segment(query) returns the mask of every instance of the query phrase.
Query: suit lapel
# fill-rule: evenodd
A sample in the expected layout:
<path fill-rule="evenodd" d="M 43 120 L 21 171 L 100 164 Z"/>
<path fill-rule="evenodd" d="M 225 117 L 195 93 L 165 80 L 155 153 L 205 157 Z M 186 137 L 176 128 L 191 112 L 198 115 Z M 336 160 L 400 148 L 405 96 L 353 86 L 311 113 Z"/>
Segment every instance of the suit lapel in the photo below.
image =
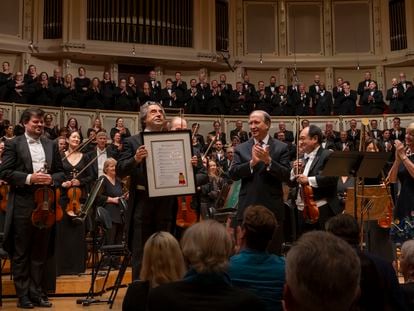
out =
<path fill-rule="evenodd" d="M 318 162 L 323 149 L 322 146 L 321 146 L 318 151 L 315 157 L 312 162 L 311 166 L 309 170 L 309 172 L 312 172 Z"/>

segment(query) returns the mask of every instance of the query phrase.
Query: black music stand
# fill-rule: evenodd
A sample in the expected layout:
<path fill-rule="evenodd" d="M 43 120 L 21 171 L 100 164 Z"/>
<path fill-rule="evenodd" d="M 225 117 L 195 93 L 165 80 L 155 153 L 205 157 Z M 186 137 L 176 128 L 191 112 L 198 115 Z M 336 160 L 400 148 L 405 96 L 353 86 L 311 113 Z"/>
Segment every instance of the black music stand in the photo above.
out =
<path fill-rule="evenodd" d="M 385 152 L 348 152 L 338 151 L 331 154 L 322 172 L 322 176 L 350 176 L 354 177 L 354 216 L 357 220 L 357 180 L 359 178 L 378 178 L 388 159 L 389 154 Z"/>

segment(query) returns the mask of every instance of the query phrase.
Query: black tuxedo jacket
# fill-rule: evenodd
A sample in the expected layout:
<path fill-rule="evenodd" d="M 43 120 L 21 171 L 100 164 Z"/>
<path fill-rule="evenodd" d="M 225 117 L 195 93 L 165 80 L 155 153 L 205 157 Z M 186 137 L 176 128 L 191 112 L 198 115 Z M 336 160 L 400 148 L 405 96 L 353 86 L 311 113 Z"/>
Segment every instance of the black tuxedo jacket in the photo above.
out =
<path fill-rule="evenodd" d="M 356 112 L 356 105 L 357 97 L 358 95 L 356 91 L 350 89 L 350 93 L 347 97 L 343 92 L 339 92 L 335 100 L 335 107 L 334 109 L 336 113 L 342 115 L 346 115 L 355 114 Z"/>
<path fill-rule="evenodd" d="M 98 159 L 96 158 L 90 168 L 90 171 L 93 175 L 95 181 L 98 177 Z M 118 153 L 116 152 L 108 145 L 106 149 L 107 157 L 107 159 L 112 158 L 116 159 L 118 157 Z M 92 161 L 97 155 L 97 152 L 95 147 L 93 150 L 87 153 L 87 157 L 88 161 Z"/>
<path fill-rule="evenodd" d="M 330 208 L 335 215 L 342 212 L 342 208 L 339 202 L 337 195 L 337 187 L 338 177 L 322 176 L 321 173 L 326 164 L 331 153 L 331 151 L 321 148 L 320 147 L 312 163 L 307 176 L 310 177 L 315 176 L 318 187 L 313 189 L 314 199 L 317 201 L 322 199 L 326 199 Z M 295 181 L 294 184 L 296 186 L 298 185 Z"/>
<path fill-rule="evenodd" d="M 398 136 L 397 138 L 396 132 L 393 128 L 391 131 L 391 137 L 389 137 L 393 140 L 396 140 L 397 139 L 403 142 L 404 142 L 405 138 L 406 130 L 405 128 L 401 127 L 398 134 Z"/>
<path fill-rule="evenodd" d="M 255 204 L 259 204 L 263 205 L 273 212 L 276 216 L 278 221 L 283 221 L 284 217 L 283 201 L 282 182 L 288 181 L 290 172 L 289 151 L 286 144 L 270 137 L 268 142 L 270 155 L 272 159 L 271 165 L 268 169 L 263 162 L 258 163 L 251 171 L 250 163 L 254 142 L 253 138 L 237 146 L 235 150 L 232 164 L 229 171 L 230 177 L 234 180 L 241 180 L 241 187 L 239 197 L 237 216 L 239 223 L 242 219 L 244 211 L 249 205 Z"/>
<path fill-rule="evenodd" d="M 34 192 L 38 187 L 25 184 L 27 175 L 34 173 L 32 164 L 32 160 L 28 144 L 25 135 L 22 135 L 6 142 L 2 162 L 0 166 L 0 179 L 6 180 L 11 185 L 10 190 L 7 208 L 4 232 L 5 236 L 4 248 L 9 252 L 13 252 L 12 243 L 12 234 L 10 231 L 12 223 L 14 210 L 18 210 L 21 217 L 26 217 L 30 223 L 31 213 L 35 207 Z M 65 179 L 61 158 L 56 144 L 52 141 L 42 136 L 40 140 L 44 150 L 47 165 L 55 186 L 59 186 Z"/>
<path fill-rule="evenodd" d="M 364 93 L 370 82 L 374 80 L 365 80 L 360 82 L 359 82 L 357 90 L 358 95 L 362 96 Z"/>

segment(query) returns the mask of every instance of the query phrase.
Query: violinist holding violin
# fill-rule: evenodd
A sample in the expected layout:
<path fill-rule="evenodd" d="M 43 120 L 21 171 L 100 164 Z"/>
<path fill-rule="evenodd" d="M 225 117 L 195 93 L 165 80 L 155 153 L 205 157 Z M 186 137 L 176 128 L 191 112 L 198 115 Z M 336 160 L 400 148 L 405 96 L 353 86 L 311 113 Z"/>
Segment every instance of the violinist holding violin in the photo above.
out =
<path fill-rule="evenodd" d="M 56 233 L 56 247 L 57 275 L 82 273 L 86 270 L 85 257 L 86 248 L 85 245 L 85 228 L 84 224 L 77 224 L 72 221 L 75 216 L 80 212 L 81 205 L 85 202 L 88 191 L 94 179 L 91 170 L 91 165 L 84 171 L 84 167 L 88 165 L 89 161 L 89 157 L 78 150 L 80 145 L 81 139 L 79 131 L 72 131 L 67 136 L 67 140 L 68 148 L 64 155 L 62 162 L 66 179 L 61 186 L 61 191 L 60 204 L 63 210 L 63 219 L 57 224 Z"/>
<path fill-rule="evenodd" d="M 292 201 L 298 210 L 298 229 L 300 234 L 310 230 L 317 229 L 324 230 L 325 222 L 329 219 L 342 211 L 336 192 L 338 178 L 334 177 L 322 176 L 321 173 L 329 157 L 331 151 L 322 148 L 321 144 L 323 137 L 321 129 L 315 125 L 311 125 L 303 129 L 300 133 L 298 147 L 304 154 L 303 158 L 294 161 L 290 179 L 297 188 L 297 194 Z M 316 209 L 317 217 L 312 217 L 312 209 Z M 311 218 L 307 212 L 310 209 Z M 304 191 L 307 186 L 308 191 Z"/>
<path fill-rule="evenodd" d="M 0 178 L 8 182 L 10 186 L 10 191 L 6 215 L 4 248 L 9 254 L 12 261 L 13 270 L 13 279 L 18 299 L 18 308 L 31 308 L 35 306 L 48 307 L 52 306 L 46 295 L 46 288 L 42 288 L 45 264 L 50 249 L 52 245 L 51 228 L 40 229 L 32 224 L 32 212 L 38 208 L 38 204 L 42 205 L 41 198 L 38 197 L 38 189 L 47 187 L 58 186 L 64 179 L 61 159 L 56 144 L 52 141 L 42 136 L 44 128 L 44 112 L 37 108 L 28 108 L 22 114 L 21 119 L 25 129 L 25 134 L 7 142 L 0 169 Z M 41 171 L 44 166 L 48 168 L 47 172 Z"/>

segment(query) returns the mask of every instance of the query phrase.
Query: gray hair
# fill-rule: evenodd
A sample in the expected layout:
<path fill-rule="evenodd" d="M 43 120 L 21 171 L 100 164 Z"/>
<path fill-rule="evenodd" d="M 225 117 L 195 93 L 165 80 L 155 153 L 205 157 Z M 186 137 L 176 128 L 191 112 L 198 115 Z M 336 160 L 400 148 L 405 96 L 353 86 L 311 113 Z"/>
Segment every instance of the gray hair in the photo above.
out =
<path fill-rule="evenodd" d="M 404 242 L 401 248 L 401 254 L 405 264 L 412 265 L 414 266 L 414 240 L 409 240 L 405 242 Z"/>
<path fill-rule="evenodd" d="M 286 284 L 291 293 L 294 304 L 298 310 L 314 311 L 318 310 L 348 310 L 352 304 L 358 293 L 360 277 L 360 260 L 353 248 L 346 242 L 330 233 L 319 231 L 313 231 L 303 235 L 291 249 L 288 253 L 286 259 Z"/>
<path fill-rule="evenodd" d="M 146 126 L 145 121 L 147 117 L 149 105 L 155 105 L 159 106 L 162 110 L 164 118 L 166 117 L 166 115 L 163 107 L 161 103 L 153 101 L 148 101 L 140 107 L 140 120 L 142 128 L 142 130 L 144 130 Z"/>
<path fill-rule="evenodd" d="M 257 113 L 258 113 L 262 114 L 264 122 L 270 127 L 271 123 L 271 119 L 270 114 L 263 110 L 254 110 L 254 111 L 250 113 L 249 118 L 252 114 Z"/>

